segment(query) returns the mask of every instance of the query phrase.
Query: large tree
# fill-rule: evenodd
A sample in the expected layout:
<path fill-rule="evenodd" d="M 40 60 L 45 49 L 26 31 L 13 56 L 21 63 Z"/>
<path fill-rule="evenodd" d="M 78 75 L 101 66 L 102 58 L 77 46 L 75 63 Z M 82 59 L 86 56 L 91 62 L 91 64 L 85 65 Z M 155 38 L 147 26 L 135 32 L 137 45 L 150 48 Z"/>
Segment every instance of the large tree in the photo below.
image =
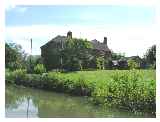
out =
<path fill-rule="evenodd" d="M 5 67 L 10 69 L 12 70 L 22 68 L 26 67 L 25 66 L 25 61 L 26 55 L 22 49 L 21 45 L 20 45 L 13 43 L 5 43 Z"/>
<path fill-rule="evenodd" d="M 83 69 L 88 68 L 89 64 L 89 62 L 92 57 L 90 53 L 90 48 L 92 48 L 91 44 L 85 39 L 86 40 L 73 38 L 72 39 L 68 39 L 65 44 L 64 49 L 62 51 L 63 68 L 65 69 L 72 70 L 79 70 Z"/>

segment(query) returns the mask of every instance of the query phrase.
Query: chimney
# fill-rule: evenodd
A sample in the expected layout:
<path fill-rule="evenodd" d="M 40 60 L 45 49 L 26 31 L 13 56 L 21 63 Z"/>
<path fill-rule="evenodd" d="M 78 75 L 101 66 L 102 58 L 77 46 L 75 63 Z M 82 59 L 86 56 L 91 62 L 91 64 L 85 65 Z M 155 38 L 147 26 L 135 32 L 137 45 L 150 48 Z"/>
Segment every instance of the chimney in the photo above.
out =
<path fill-rule="evenodd" d="M 104 39 L 103 43 L 107 45 L 107 37 L 104 37 Z"/>
<path fill-rule="evenodd" d="M 67 38 L 72 38 L 72 32 L 70 30 L 67 34 Z"/>

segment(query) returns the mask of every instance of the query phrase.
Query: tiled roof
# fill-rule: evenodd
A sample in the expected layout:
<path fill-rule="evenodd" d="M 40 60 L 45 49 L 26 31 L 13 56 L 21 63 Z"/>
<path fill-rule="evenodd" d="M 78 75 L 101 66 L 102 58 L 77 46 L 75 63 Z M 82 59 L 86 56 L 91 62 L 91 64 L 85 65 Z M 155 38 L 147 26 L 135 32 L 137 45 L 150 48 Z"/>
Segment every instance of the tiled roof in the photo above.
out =
<path fill-rule="evenodd" d="M 53 42 L 57 42 L 64 41 L 68 38 L 65 36 L 61 36 L 60 35 L 56 36 L 56 37 L 52 39 L 48 42 L 42 46 L 41 47 L 41 48 L 46 46 Z"/>

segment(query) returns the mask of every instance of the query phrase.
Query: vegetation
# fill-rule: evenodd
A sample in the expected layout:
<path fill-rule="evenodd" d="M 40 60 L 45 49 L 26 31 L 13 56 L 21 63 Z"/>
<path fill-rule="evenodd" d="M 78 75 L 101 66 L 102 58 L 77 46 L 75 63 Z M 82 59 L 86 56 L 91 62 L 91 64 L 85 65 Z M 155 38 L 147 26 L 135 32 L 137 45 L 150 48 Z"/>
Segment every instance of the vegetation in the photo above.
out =
<path fill-rule="evenodd" d="M 155 79 L 155 71 L 153 70 L 120 70 L 122 71 L 115 70 L 111 70 L 89 71 L 85 71 L 81 72 L 81 71 L 69 73 L 51 72 L 42 75 L 30 74 L 26 74 L 25 70 L 17 70 L 13 72 L 7 72 L 6 75 L 6 81 L 10 81 L 14 82 L 19 85 L 22 85 L 31 87 L 44 89 L 57 91 L 60 92 L 64 92 L 76 95 L 89 96 L 91 96 L 91 101 L 96 104 L 104 105 L 108 105 L 116 107 L 122 107 L 129 110 L 135 111 L 139 110 L 143 110 L 155 113 L 156 97 L 155 98 L 156 93 L 155 84 L 156 84 Z"/>
<path fill-rule="evenodd" d="M 46 70 L 43 64 L 37 64 L 34 68 L 34 73 L 39 74 L 45 73 L 46 71 Z"/>
<path fill-rule="evenodd" d="M 128 62 L 128 67 L 131 69 L 138 69 L 140 67 L 138 63 L 134 60 L 133 59 L 129 59 Z"/>
<path fill-rule="evenodd" d="M 150 47 L 147 51 L 144 57 L 144 59 L 145 59 L 147 63 L 150 67 L 155 69 L 156 67 L 156 45 L 154 45 Z"/>
<path fill-rule="evenodd" d="M 14 43 L 6 43 L 5 46 L 5 67 L 10 69 L 11 70 L 17 69 L 24 68 L 25 61 L 26 57 L 26 53 L 25 55 L 24 51 L 22 51 L 22 47 L 21 46 Z"/>
<path fill-rule="evenodd" d="M 63 67 L 63 69 L 68 69 L 66 70 L 72 71 L 86 69 L 88 67 L 90 59 L 91 56 L 90 51 L 89 49 L 93 47 L 92 46 L 87 40 L 72 38 L 74 39 L 68 39 L 65 43 L 64 47 L 62 51 Z"/>
<path fill-rule="evenodd" d="M 72 38 L 74 39 L 68 39 L 63 46 L 63 49 L 57 52 L 53 50 L 51 52 L 55 52 L 56 56 L 51 54 L 46 49 L 46 54 L 44 54 L 48 57 L 44 60 L 42 60 L 41 56 L 27 56 L 27 54 L 23 51 L 22 50 L 21 46 L 14 43 L 6 43 L 5 48 L 6 53 L 5 54 L 5 59 L 6 68 L 9 68 L 10 70 L 19 69 L 27 69 L 28 74 L 29 73 L 34 73 L 34 67 L 38 64 L 42 64 L 44 65 L 46 69 L 51 70 L 56 69 L 53 67 L 49 65 L 55 63 L 53 64 L 59 63 L 57 64 L 59 68 L 60 69 L 64 69 L 70 71 L 86 70 L 91 69 L 131 69 L 136 68 L 145 69 L 149 68 L 154 69 L 156 68 L 156 46 L 154 45 L 150 48 L 147 51 L 145 55 L 141 59 L 139 56 L 125 57 L 124 54 L 119 54 L 112 52 L 110 58 L 106 59 L 102 56 L 96 54 L 96 52 L 92 51 L 91 52 L 92 46 L 87 40 Z M 117 68 L 113 64 L 112 60 L 117 60 L 118 64 Z M 58 59 L 61 58 L 61 61 Z M 50 49 L 49 46 L 48 49 Z"/>
<path fill-rule="evenodd" d="M 42 59 L 40 55 L 30 55 L 29 57 L 28 55 L 25 61 L 25 65 L 26 63 L 25 68 L 26 68 L 28 73 L 35 73 L 35 69 L 34 71 L 35 66 L 39 65 L 37 64 L 42 64 L 43 66 L 43 62 Z M 45 67 L 44 66 L 44 68 L 45 68 Z"/>
<path fill-rule="evenodd" d="M 148 68 L 148 66 L 153 69 L 156 68 L 156 47 L 152 46 L 146 53 L 143 59 L 136 56 L 128 58 L 117 54 L 113 54 L 111 59 L 105 60 L 103 56 L 95 56 L 90 53 L 91 46 L 87 40 L 77 39 L 67 40 L 67 41 L 62 51 L 61 49 L 57 54 L 59 57 L 63 57 L 59 65 L 60 69 L 66 69 L 70 71 L 80 70 L 75 72 L 65 72 L 67 73 L 52 71 L 46 73 L 46 69 L 54 70 L 55 68 L 45 63 L 49 62 L 56 63 L 49 59 L 46 62 L 39 57 L 37 58 L 34 56 L 28 56 L 23 52 L 21 47 L 15 44 L 6 44 L 6 62 L 6 82 L 24 86 L 56 91 L 63 92 L 75 95 L 86 96 L 90 96 L 90 100 L 95 104 L 107 106 L 111 106 L 128 109 L 134 112 L 137 111 L 147 111 L 155 113 L 156 107 L 156 87 L 155 70 L 137 70 L 143 68 L 141 67 Z M 112 60 L 118 60 L 118 67 L 113 67 Z M 94 69 L 100 69 L 97 71 L 83 71 L 85 70 L 89 70 L 90 66 Z M 104 70 L 106 66 L 110 69 L 122 69 L 120 70 Z M 56 59 L 56 57 L 48 55 L 50 57 Z M 121 70 L 124 69 L 129 69 L 131 70 Z"/>

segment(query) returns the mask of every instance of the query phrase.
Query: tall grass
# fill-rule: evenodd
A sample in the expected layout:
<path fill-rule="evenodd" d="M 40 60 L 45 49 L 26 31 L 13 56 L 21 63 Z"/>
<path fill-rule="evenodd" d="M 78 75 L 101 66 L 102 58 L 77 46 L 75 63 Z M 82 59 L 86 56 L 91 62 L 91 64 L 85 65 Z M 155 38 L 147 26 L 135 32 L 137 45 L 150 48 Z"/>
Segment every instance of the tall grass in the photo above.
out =
<path fill-rule="evenodd" d="M 156 105 L 156 84 L 155 71 L 153 70 L 111 70 L 89 71 L 82 71 L 66 73 L 55 72 L 51 72 L 44 74 L 40 75 L 36 74 L 26 74 L 26 72 L 22 70 L 23 71 L 17 71 L 17 70 L 13 72 L 6 71 L 6 81 L 12 81 L 12 83 L 16 83 L 17 84 L 31 87 L 44 89 L 56 91 L 61 92 L 65 92 L 71 94 L 85 96 L 90 96 L 91 100 L 94 104 L 98 104 L 106 106 L 112 106 L 122 108 L 133 111 L 147 111 L 155 113 Z"/>

